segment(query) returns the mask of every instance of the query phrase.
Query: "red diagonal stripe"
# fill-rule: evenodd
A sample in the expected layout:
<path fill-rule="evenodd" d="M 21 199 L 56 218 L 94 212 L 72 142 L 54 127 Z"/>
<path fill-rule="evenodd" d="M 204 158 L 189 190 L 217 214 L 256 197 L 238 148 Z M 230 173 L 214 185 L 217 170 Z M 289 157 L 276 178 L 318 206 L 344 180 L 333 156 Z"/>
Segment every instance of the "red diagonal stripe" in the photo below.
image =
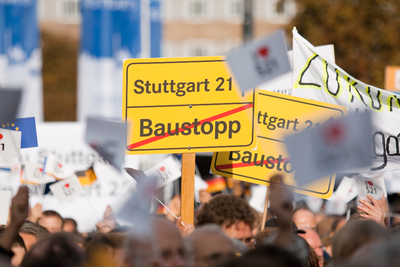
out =
<path fill-rule="evenodd" d="M 217 169 L 230 169 L 244 167 L 248 167 L 255 166 L 254 161 L 249 164 L 247 163 L 233 163 L 221 165 L 217 165 L 216 168 Z M 282 162 L 285 162 L 290 159 L 288 158 L 283 158 Z M 273 163 L 278 163 L 278 160 L 274 160 L 276 161 L 270 161 Z M 265 165 L 269 164 L 265 159 L 264 163 Z M 260 164 L 261 162 L 262 161 L 257 161 L 257 164 Z"/>
<path fill-rule="evenodd" d="M 201 125 L 206 122 L 210 122 L 239 112 L 253 107 L 253 103 L 250 103 L 234 109 L 230 110 L 205 119 L 200 121 L 199 120 L 200 126 Z M 128 149 L 134 149 L 139 147 L 159 140 L 171 136 L 167 133 L 163 136 L 154 136 L 144 140 L 128 145 Z M 178 129 L 179 133 L 180 132 L 184 131 L 183 127 Z M 190 129 L 194 127 L 194 125 L 190 125 L 192 126 L 187 126 L 187 128 L 191 128 Z M 172 132 L 175 133 L 175 130 Z"/>

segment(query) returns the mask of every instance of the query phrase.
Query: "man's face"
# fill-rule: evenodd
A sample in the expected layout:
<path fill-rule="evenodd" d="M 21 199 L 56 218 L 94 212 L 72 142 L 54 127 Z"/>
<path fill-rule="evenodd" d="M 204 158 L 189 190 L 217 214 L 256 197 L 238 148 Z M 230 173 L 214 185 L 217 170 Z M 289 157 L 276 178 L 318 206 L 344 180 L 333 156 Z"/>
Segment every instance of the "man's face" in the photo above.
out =
<path fill-rule="evenodd" d="M 183 241 L 178 230 L 174 225 L 167 221 L 158 219 L 152 224 L 151 234 L 152 241 L 149 238 L 139 239 L 135 241 L 135 245 L 131 245 L 132 249 L 137 251 L 132 251 L 136 256 L 131 257 L 128 255 L 125 256 L 125 266 L 133 267 L 138 265 L 146 267 L 156 267 L 160 266 L 165 267 L 183 267 L 187 266 L 186 257 L 186 252 L 184 249 Z"/>
<path fill-rule="evenodd" d="M 158 247 L 161 258 L 166 267 L 180 267 L 186 266 L 186 253 L 184 247 L 182 238 L 178 230 L 175 226 L 170 223 L 166 221 L 161 221 L 155 224 L 156 229 L 155 233 L 154 238 Z"/>
<path fill-rule="evenodd" d="M 298 229 L 306 230 L 309 229 L 316 231 L 317 227 L 316 219 L 314 214 L 311 211 L 303 209 L 300 209 L 293 214 L 293 218 L 292 219 L 293 221 L 296 225 Z"/>
<path fill-rule="evenodd" d="M 252 234 L 252 230 L 250 226 L 242 221 L 240 221 L 228 227 L 223 226 L 222 229 L 225 233 L 225 234 L 231 238 L 237 239 L 239 240 L 245 245 L 250 248 L 252 247 L 252 243 L 254 239 Z"/>
<path fill-rule="evenodd" d="M 61 219 L 57 217 L 53 216 L 44 216 L 39 219 L 38 224 L 46 228 L 51 234 L 58 232 L 62 230 L 62 223 L 63 223 Z"/>
<path fill-rule="evenodd" d="M 33 235 L 25 233 L 20 233 L 20 235 L 24 241 L 27 251 L 29 251 L 33 245 L 37 242 L 37 238 Z"/>
<path fill-rule="evenodd" d="M 312 247 L 316 254 L 318 258 L 319 267 L 323 267 L 323 263 L 324 261 L 323 256 L 323 252 L 321 240 L 317 233 L 315 231 L 311 230 L 307 230 L 306 233 L 307 234 L 300 234 L 300 236 L 304 238 L 311 247 Z"/>
<path fill-rule="evenodd" d="M 194 267 L 210 267 L 219 265 L 223 261 L 235 253 L 235 250 L 232 241 L 228 237 L 221 234 L 209 232 L 210 233 L 203 233 L 195 238 L 192 242 L 192 246 L 194 251 Z"/>
<path fill-rule="evenodd" d="M 64 223 L 63 227 L 63 231 L 65 232 L 74 233 L 76 229 L 75 230 L 75 225 L 71 222 L 68 222 Z"/>

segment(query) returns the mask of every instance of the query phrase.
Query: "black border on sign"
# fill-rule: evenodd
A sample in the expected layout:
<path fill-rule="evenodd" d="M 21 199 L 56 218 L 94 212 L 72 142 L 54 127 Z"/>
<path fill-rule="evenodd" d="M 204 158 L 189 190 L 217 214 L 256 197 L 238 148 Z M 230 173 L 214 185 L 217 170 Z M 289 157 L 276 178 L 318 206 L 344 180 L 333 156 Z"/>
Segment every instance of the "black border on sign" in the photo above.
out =
<path fill-rule="evenodd" d="M 321 105 L 308 103 L 306 102 L 297 100 L 289 99 L 285 97 L 277 96 L 269 94 L 266 92 L 260 92 L 259 90 L 259 96 L 261 95 L 285 100 L 289 101 L 294 102 L 310 105 L 332 110 L 339 111 L 344 117 L 344 114 L 342 110 Z M 219 152 L 213 152 L 216 154 L 215 157 L 214 166 L 215 170 L 219 171 L 219 172 L 242 177 L 247 178 L 251 180 L 260 181 L 267 183 L 270 185 L 270 182 L 265 180 L 256 178 L 254 177 L 243 175 L 235 174 L 231 172 L 223 171 L 217 169 L 217 165 L 216 165 Z M 330 190 L 332 183 L 333 174 L 331 174 L 328 188 L 326 192 L 319 192 L 307 189 L 286 185 L 290 188 L 308 192 L 323 195 L 327 194 Z M 286 143 L 283 141 L 274 139 L 262 136 L 257 136 L 257 138 L 261 138 L 266 139 L 277 142 L 284 143 Z"/>
<path fill-rule="evenodd" d="M 126 96 L 125 111 L 125 123 L 127 120 L 128 108 L 139 108 L 162 107 L 169 107 L 190 106 L 188 105 L 197 106 L 208 106 L 221 105 L 244 104 L 248 104 L 253 103 L 252 111 L 253 109 L 252 116 L 252 135 L 250 144 L 240 145 L 234 145 L 235 147 L 244 147 L 249 145 L 254 142 L 254 132 L 255 128 L 254 124 L 255 110 L 255 102 L 256 92 L 254 87 L 253 90 L 253 102 L 244 102 L 224 103 L 202 104 L 191 104 L 167 105 L 142 106 L 128 106 L 128 70 L 130 65 L 151 64 L 156 64 L 179 63 L 199 63 L 220 62 L 224 62 L 227 60 L 205 60 L 203 61 L 200 60 L 196 61 L 175 61 L 153 62 L 138 62 L 128 64 L 126 68 L 126 85 L 125 92 Z M 190 150 L 189 150 L 187 146 L 183 147 L 171 148 L 144 149 L 129 149 L 126 143 L 125 148 L 129 151 L 141 151 L 174 150 L 178 150 L 191 151 L 193 149 L 206 149 L 221 148 L 232 147 L 233 145 L 225 146 L 204 146 L 196 147 L 190 146 Z"/>

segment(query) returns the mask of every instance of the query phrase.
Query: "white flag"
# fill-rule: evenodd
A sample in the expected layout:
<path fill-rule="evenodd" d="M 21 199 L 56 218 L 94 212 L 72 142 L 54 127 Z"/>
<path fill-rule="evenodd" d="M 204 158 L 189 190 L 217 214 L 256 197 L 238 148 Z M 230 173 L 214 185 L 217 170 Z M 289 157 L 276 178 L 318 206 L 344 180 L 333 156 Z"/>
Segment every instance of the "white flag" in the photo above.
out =
<path fill-rule="evenodd" d="M 43 184 L 47 183 L 55 181 L 53 180 L 55 179 L 50 176 L 46 175 L 43 171 L 43 165 L 30 162 L 25 162 L 23 172 L 23 180 L 28 183 L 33 184 Z"/>
<path fill-rule="evenodd" d="M 283 30 L 280 30 L 262 39 L 250 43 L 230 53 L 227 57 L 227 61 L 239 85 L 242 91 L 245 91 L 276 77 L 289 72 L 291 69 L 287 54 L 287 47 Z"/>
<path fill-rule="evenodd" d="M 65 179 L 49 186 L 53 194 L 57 199 L 60 203 L 61 203 L 72 200 L 81 195 L 85 193 L 84 192 L 80 183 L 77 177 L 75 177 L 71 178 Z"/>
<path fill-rule="evenodd" d="M 142 179 L 138 184 L 138 186 L 136 190 L 131 196 L 116 216 L 122 219 L 133 224 L 134 225 L 133 232 L 140 235 L 144 235 L 149 234 L 151 219 L 149 215 L 151 206 L 152 198 L 156 189 L 157 183 L 157 179 L 154 177 L 147 177 L 146 179 Z"/>
<path fill-rule="evenodd" d="M 146 176 L 151 177 L 156 177 L 158 181 L 157 184 L 157 188 L 163 187 L 167 184 L 172 182 L 180 177 L 181 177 L 181 172 L 180 163 L 172 156 L 170 156 L 165 159 L 157 164 L 146 171 L 145 172 Z"/>
<path fill-rule="evenodd" d="M 85 137 L 85 141 L 104 158 L 112 165 L 118 169 L 121 170 L 124 158 L 125 144 L 127 137 L 127 124 L 125 123 L 109 121 L 92 118 L 87 118 L 87 125 Z"/>
<path fill-rule="evenodd" d="M 354 179 L 345 176 L 342 180 L 335 192 L 333 192 L 331 199 L 327 200 L 325 207 L 325 213 L 328 215 L 344 215 L 347 210 L 347 203 L 357 196 L 358 192 L 355 181 Z"/>
<path fill-rule="evenodd" d="M 51 154 L 46 157 L 46 160 L 44 166 L 44 172 L 53 176 L 57 179 L 64 179 L 72 177 L 76 174 L 73 167 L 65 163 L 61 160 L 55 155 Z"/>
<path fill-rule="evenodd" d="M 13 131 L 0 128 L 0 156 L 2 156 L 14 158 L 19 158 L 20 156 L 21 136 L 21 132 L 17 131 Z"/>
<path fill-rule="evenodd" d="M 362 173 L 353 176 L 355 180 L 358 191 L 358 197 L 359 199 L 363 199 L 369 201 L 367 198 L 368 195 L 373 197 L 374 199 L 379 200 L 380 200 L 387 195 L 383 174 L 378 172 L 379 173 Z"/>
<path fill-rule="evenodd" d="M 286 138 L 286 143 L 296 175 L 297 183 L 300 186 L 310 183 L 317 179 L 338 171 L 343 171 L 354 168 L 369 166 L 372 159 L 370 153 L 371 145 L 371 141 L 369 133 L 371 132 L 371 125 L 369 113 L 362 113 L 358 114 L 353 114 L 346 117 L 335 120 L 328 121 L 323 125 L 299 133 Z"/>

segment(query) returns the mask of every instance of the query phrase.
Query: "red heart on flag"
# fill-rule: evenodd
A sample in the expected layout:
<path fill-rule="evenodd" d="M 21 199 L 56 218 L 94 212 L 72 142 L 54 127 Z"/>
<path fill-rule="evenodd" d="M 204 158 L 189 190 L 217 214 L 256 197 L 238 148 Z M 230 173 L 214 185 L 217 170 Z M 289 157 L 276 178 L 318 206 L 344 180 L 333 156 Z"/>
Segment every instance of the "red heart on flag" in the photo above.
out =
<path fill-rule="evenodd" d="M 262 46 L 264 47 L 259 48 L 258 52 L 261 57 L 268 57 L 269 53 L 269 50 L 267 46 Z"/>
<path fill-rule="evenodd" d="M 4 135 L 0 134 L 0 140 L 4 137 L 2 136 Z"/>
<path fill-rule="evenodd" d="M 367 181 L 368 185 L 370 185 L 372 188 L 373 184 L 371 181 L 370 181 Z"/>
<path fill-rule="evenodd" d="M 62 164 L 58 163 L 58 167 L 61 168 L 62 168 Z"/>
<path fill-rule="evenodd" d="M 165 171 L 165 167 L 163 166 L 158 169 L 163 172 Z"/>
<path fill-rule="evenodd" d="M 346 127 L 343 123 L 337 122 L 333 122 L 327 125 L 326 125 L 322 132 L 323 132 L 323 138 L 328 145 L 333 146 L 341 145 L 345 140 L 347 128 Z"/>
<path fill-rule="evenodd" d="M 66 188 L 69 188 L 69 183 L 68 183 L 64 185 Z"/>

